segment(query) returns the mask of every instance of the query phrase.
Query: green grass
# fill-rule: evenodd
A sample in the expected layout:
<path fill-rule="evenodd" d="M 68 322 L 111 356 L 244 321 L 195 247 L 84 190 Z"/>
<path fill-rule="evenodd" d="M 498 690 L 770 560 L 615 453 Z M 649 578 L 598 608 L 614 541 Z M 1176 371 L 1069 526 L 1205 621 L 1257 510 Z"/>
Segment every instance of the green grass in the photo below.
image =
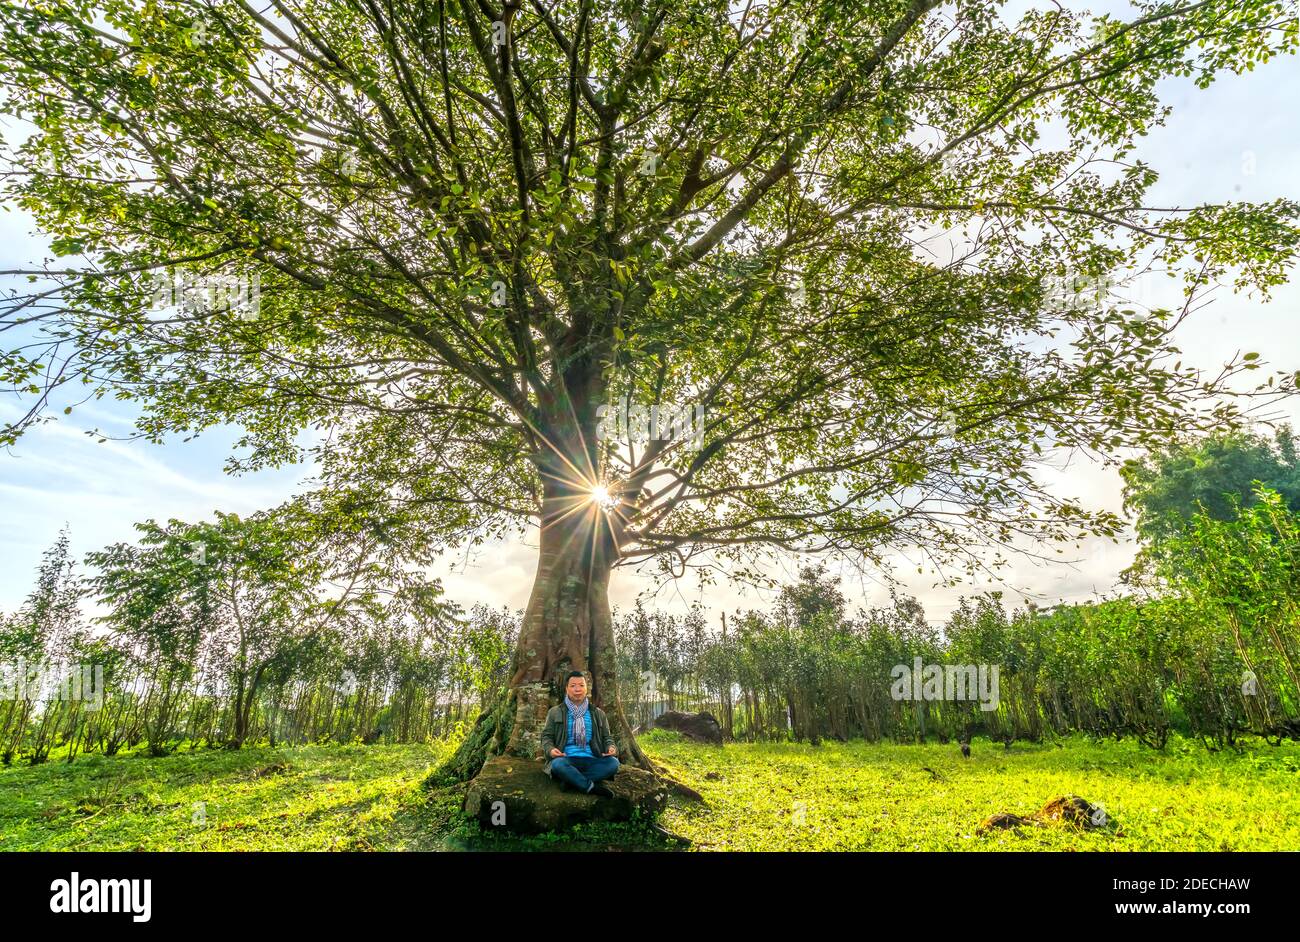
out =
<path fill-rule="evenodd" d="M 182 751 L 163 758 L 82 756 L 70 765 L 53 762 L 29 768 L 16 765 L 0 773 L 0 850 L 308 850 L 429 849 L 436 844 L 420 819 L 434 810 L 415 786 L 441 754 L 443 746 L 370 747 L 358 745 Z"/>
<path fill-rule="evenodd" d="M 673 734 L 655 732 L 640 740 L 648 753 L 705 796 L 705 805 L 674 798 L 661 823 L 703 850 L 1300 850 L 1300 744 L 1251 744 L 1239 752 L 1208 753 L 1196 743 L 1172 742 L 1162 754 L 1128 741 L 1095 743 L 1078 736 L 1056 745 L 1017 744 L 1012 752 L 977 739 L 971 760 L 962 760 L 955 745 L 825 744 L 736 744 L 719 749 L 687 743 Z M 74 763 L 0 769 L 0 850 L 246 850 L 667 849 L 670 845 L 643 825 L 593 825 L 562 836 L 519 838 L 483 833 L 460 812 L 457 791 L 424 792 L 419 784 L 449 746 L 321 746 L 187 751 L 160 758 L 83 756 Z M 975 835 L 977 823 L 996 811 L 1030 813 L 1054 797 L 1071 792 L 1105 807 L 1111 824 L 1098 833 L 1058 827 Z"/>
<path fill-rule="evenodd" d="M 752 745 L 711 750 L 666 738 L 646 744 L 657 760 L 668 764 L 705 797 L 708 807 L 675 806 L 666 813 L 663 824 L 707 850 L 1144 850 L 1300 850 L 1300 743 L 1250 745 L 1242 752 L 1207 753 L 1198 743 L 1173 742 L 1160 754 L 1131 741 L 1096 743 L 1074 736 L 1060 746 L 1016 744 L 1009 754 L 998 744 L 975 740 L 971 759 L 963 759 L 956 745 L 828 744 L 817 747 L 793 744 Z M 1058 795 L 1072 793 L 1104 806 L 1111 824 L 1103 830 L 1086 832 L 1066 826 L 976 835 L 977 824 L 993 812 L 1030 813 Z"/>

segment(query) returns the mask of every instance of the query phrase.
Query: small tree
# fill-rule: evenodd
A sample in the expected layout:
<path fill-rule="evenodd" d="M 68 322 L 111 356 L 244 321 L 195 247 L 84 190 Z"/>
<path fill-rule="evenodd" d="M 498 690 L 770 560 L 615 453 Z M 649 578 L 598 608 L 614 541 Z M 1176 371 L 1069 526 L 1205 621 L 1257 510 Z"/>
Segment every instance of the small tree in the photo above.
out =
<path fill-rule="evenodd" d="M 66 527 L 42 556 L 35 585 L 15 614 L 0 617 L 0 690 L 11 688 L 0 709 L 0 761 L 9 764 L 28 738 L 29 726 L 39 716 L 40 722 L 27 743 L 33 765 L 48 758 L 58 712 L 56 687 L 65 677 L 65 671 L 72 670 L 90 637 L 80 609 L 81 589 L 70 553 L 70 539 Z"/>
<path fill-rule="evenodd" d="M 201 661 L 216 673 L 230 701 L 226 744 L 237 749 L 250 735 L 255 706 L 265 687 L 284 683 L 299 665 L 310 663 L 327 635 L 345 630 L 352 621 L 370 625 L 409 618 L 440 618 L 450 613 L 437 585 L 404 568 L 409 561 L 428 563 L 428 556 L 405 549 L 401 527 L 394 525 L 377 534 L 346 514 L 347 498 L 327 504 L 299 501 L 245 518 L 218 512 L 213 522 L 159 524 L 151 520 L 136 525 L 142 536 L 138 545 L 118 543 L 87 557 L 100 572 L 90 581 L 109 610 L 103 621 L 133 641 L 136 653 L 149 667 L 161 705 L 151 721 L 151 747 L 159 752 L 170 733 L 174 710 Z"/>

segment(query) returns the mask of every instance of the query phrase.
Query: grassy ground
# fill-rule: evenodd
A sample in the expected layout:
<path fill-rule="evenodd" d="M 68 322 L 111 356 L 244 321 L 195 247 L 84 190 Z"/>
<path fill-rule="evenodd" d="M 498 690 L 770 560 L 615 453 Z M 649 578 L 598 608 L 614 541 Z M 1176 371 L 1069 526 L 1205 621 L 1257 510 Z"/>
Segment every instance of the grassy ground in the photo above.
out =
<path fill-rule="evenodd" d="M 705 805 L 675 799 L 661 822 L 701 850 L 1300 850 L 1300 743 L 1248 745 L 1242 752 L 1208 753 L 1197 744 L 1173 742 L 1160 754 L 1128 741 L 1095 743 L 1076 737 L 1058 745 L 1016 745 L 1012 752 L 977 739 L 971 760 L 962 760 L 955 746 L 741 744 L 715 749 L 657 732 L 641 740 L 648 753 L 705 796 Z M 84 756 L 74 763 L 0 769 L 0 850 L 256 850 L 667 849 L 670 845 L 641 825 L 594 825 L 565 836 L 518 839 L 483 834 L 460 814 L 458 793 L 421 791 L 419 783 L 447 746 L 329 746 L 183 751 L 165 758 Z M 1059 794 L 1075 793 L 1105 807 L 1111 824 L 1101 832 L 1046 827 L 976 836 L 978 821 L 999 810 L 1027 814 Z"/>
<path fill-rule="evenodd" d="M 1001 745 L 977 740 L 967 761 L 954 745 L 829 744 L 818 747 L 778 744 L 709 750 L 679 742 L 656 743 L 653 753 L 705 796 L 709 808 L 673 807 L 663 824 L 709 850 L 1297 850 L 1300 840 L 1300 743 L 1250 745 L 1243 753 L 1209 753 L 1195 743 L 1170 743 L 1162 754 L 1131 741 L 1094 743 L 1078 736 L 1059 745 L 1015 745 L 1008 754 Z M 1070 828 L 1031 828 L 976 836 L 978 822 L 997 811 L 1029 814 L 1056 796 L 1074 793 L 1104 807 L 1110 826 L 1090 833 Z"/>

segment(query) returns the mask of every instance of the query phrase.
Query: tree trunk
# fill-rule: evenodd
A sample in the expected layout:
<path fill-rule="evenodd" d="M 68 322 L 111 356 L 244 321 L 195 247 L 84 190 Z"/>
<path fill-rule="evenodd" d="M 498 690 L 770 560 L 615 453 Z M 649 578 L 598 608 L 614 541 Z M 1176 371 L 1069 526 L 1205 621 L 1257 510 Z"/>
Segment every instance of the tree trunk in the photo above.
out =
<path fill-rule="evenodd" d="M 545 474 L 538 568 L 512 663 L 512 675 L 505 691 L 480 716 L 473 730 L 452 758 L 432 777 L 434 782 L 463 781 L 474 776 L 487 758 L 504 754 L 530 758 L 541 758 L 540 735 L 548 710 L 562 700 L 567 674 L 575 670 L 588 674 L 591 701 L 606 712 L 621 763 L 653 771 L 652 765 L 639 748 L 624 715 L 617 687 L 614 636 L 607 590 L 617 551 L 606 511 L 591 499 L 590 485 Z"/>

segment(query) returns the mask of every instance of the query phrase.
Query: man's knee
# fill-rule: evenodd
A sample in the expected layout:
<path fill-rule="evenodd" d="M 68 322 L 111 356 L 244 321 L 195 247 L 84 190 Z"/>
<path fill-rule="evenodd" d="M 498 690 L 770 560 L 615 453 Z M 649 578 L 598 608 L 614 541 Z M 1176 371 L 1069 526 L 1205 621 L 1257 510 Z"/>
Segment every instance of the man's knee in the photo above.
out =
<path fill-rule="evenodd" d="M 617 772 L 620 766 L 618 759 L 613 756 L 608 756 L 602 758 L 597 766 L 594 770 L 593 778 L 604 779 L 613 777 Z"/>
<path fill-rule="evenodd" d="M 556 771 L 573 771 L 574 767 L 567 757 L 558 757 L 551 760 L 551 770 L 553 774 Z"/>

